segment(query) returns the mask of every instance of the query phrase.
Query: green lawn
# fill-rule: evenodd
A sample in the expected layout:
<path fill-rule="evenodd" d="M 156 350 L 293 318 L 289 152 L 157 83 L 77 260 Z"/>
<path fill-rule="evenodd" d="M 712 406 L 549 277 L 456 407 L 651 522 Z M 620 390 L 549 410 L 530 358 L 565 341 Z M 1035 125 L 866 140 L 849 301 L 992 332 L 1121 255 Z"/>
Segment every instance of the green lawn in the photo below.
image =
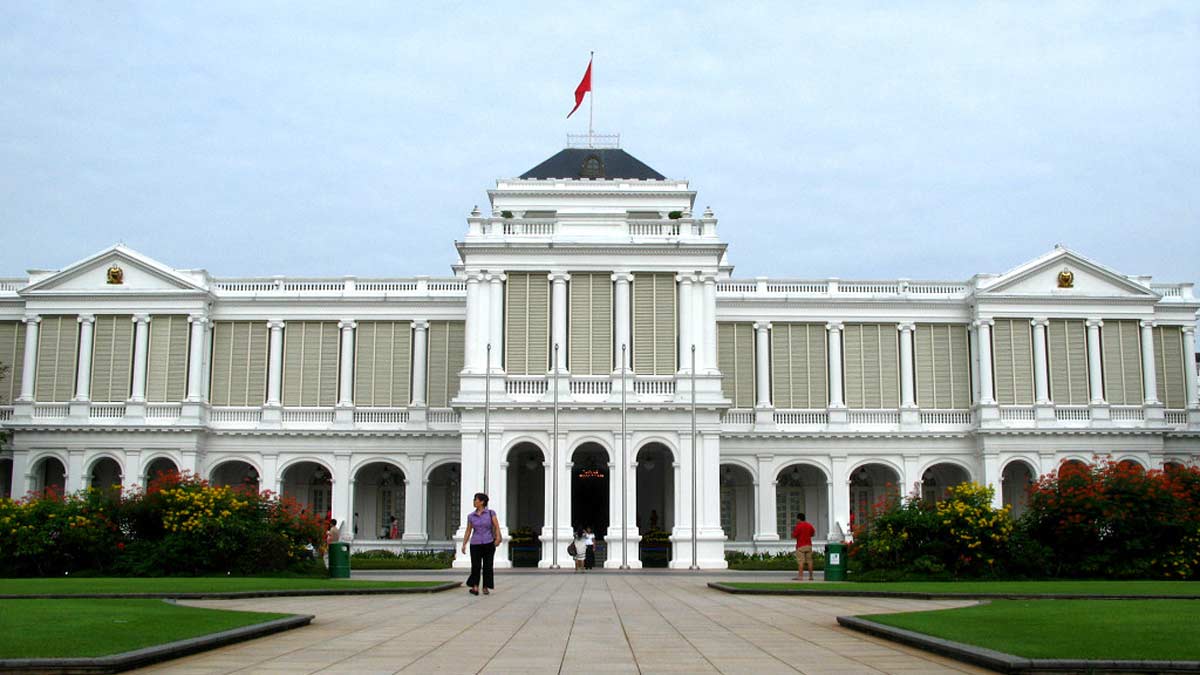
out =
<path fill-rule="evenodd" d="M 986 604 L 964 608 L 926 612 L 865 616 L 861 618 L 954 641 L 966 643 L 1028 658 L 1190 660 L 1200 660 L 1200 608 L 1194 600 L 997 600 Z"/>
<path fill-rule="evenodd" d="M 726 585 L 741 589 L 804 591 L 818 592 L 829 591 L 946 593 L 1076 594 L 1085 595 L 1149 595 L 1200 596 L 1200 582 L 1170 581 L 1092 581 L 1057 580 L 1053 581 L 972 581 L 950 582 L 895 582 L 881 583 L 823 582 L 726 582 Z M 1200 612 L 1200 605 L 1192 604 L 1196 610 Z"/>
<path fill-rule="evenodd" d="M 178 606 L 159 600 L 95 599 L 59 600 L 19 599 L 2 601 L 0 608 L 0 658 L 92 657 L 109 655 L 268 621 L 289 616 L 285 614 L 228 611 Z"/>
<path fill-rule="evenodd" d="M 116 578 L 0 578 L 0 595 L 68 594 L 110 593 L 115 594 L 138 593 L 197 593 L 329 589 L 385 589 L 426 587 L 442 584 L 446 581 L 395 581 L 341 580 L 314 578 L 207 577 Z"/>

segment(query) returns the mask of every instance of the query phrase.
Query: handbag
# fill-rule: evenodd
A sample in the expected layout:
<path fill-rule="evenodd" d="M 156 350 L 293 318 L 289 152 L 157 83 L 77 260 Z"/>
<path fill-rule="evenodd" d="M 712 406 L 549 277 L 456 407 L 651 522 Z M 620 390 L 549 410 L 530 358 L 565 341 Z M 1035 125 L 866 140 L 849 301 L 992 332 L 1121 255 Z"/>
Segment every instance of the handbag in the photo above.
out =
<path fill-rule="evenodd" d="M 573 557 L 577 555 L 577 549 L 573 541 L 572 543 L 568 545 L 567 550 L 568 555 Z"/>

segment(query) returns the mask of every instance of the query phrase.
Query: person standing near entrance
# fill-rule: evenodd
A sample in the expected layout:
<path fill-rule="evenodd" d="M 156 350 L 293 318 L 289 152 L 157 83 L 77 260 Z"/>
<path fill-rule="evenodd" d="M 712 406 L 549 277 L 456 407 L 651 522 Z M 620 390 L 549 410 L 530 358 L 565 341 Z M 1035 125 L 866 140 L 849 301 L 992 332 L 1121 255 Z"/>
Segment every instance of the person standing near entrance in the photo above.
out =
<path fill-rule="evenodd" d="M 473 501 L 474 510 L 468 514 L 462 549 L 465 555 L 470 545 L 471 571 L 467 581 L 470 595 L 479 595 L 479 587 L 482 579 L 483 594 L 487 595 L 494 587 L 494 572 L 493 568 L 495 549 L 501 542 L 500 528 L 496 513 L 487 507 L 489 499 L 484 492 L 475 493 Z"/>
<path fill-rule="evenodd" d="M 815 528 L 807 522 L 805 513 L 797 513 L 797 521 L 791 534 L 795 540 L 798 575 L 795 580 L 803 580 L 803 572 L 806 561 L 809 569 L 808 580 L 814 580 L 813 564 L 813 552 L 812 539 L 815 534 Z"/>
<path fill-rule="evenodd" d="M 590 526 L 583 529 L 583 540 L 585 544 L 585 569 L 589 570 L 594 568 L 595 562 L 595 534 Z"/>

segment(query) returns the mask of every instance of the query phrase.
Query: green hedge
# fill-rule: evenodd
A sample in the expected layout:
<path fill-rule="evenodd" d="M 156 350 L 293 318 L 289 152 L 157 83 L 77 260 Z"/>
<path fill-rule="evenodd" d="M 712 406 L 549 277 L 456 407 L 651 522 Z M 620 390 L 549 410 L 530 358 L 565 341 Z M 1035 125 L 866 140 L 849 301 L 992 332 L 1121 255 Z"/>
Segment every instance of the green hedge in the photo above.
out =
<path fill-rule="evenodd" d="M 768 552 L 749 554 L 737 551 L 726 551 L 725 556 L 731 570 L 769 570 L 792 571 L 797 570 L 797 562 L 794 552 L 788 551 L 773 553 Z M 825 566 L 825 558 L 823 554 L 815 551 L 813 565 L 815 570 L 823 570 Z"/>
<path fill-rule="evenodd" d="M 443 569 L 450 568 L 454 559 L 454 553 L 450 551 L 441 551 L 430 553 L 407 552 L 398 554 L 387 550 L 372 550 L 351 554 L 351 570 L 420 569 Z"/>

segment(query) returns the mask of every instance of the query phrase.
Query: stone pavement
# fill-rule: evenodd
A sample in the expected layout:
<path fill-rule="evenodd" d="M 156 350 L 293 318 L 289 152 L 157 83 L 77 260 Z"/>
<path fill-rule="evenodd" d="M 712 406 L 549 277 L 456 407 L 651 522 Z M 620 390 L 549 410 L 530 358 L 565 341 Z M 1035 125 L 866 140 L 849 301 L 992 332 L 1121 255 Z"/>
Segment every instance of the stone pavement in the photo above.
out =
<path fill-rule="evenodd" d="M 158 673 L 508 673 L 787 673 L 983 673 L 988 671 L 841 628 L 833 617 L 843 614 L 879 613 L 963 606 L 971 602 L 729 595 L 704 586 L 710 580 L 737 580 L 732 573 L 655 574 L 595 572 L 583 575 L 566 571 L 554 573 L 497 573 L 497 591 L 490 596 L 472 597 L 464 589 L 428 595 L 307 597 L 187 602 L 195 606 L 315 614 L 317 618 L 308 627 L 179 659 L 135 672 Z M 426 577 L 446 580 L 446 574 Z"/>

